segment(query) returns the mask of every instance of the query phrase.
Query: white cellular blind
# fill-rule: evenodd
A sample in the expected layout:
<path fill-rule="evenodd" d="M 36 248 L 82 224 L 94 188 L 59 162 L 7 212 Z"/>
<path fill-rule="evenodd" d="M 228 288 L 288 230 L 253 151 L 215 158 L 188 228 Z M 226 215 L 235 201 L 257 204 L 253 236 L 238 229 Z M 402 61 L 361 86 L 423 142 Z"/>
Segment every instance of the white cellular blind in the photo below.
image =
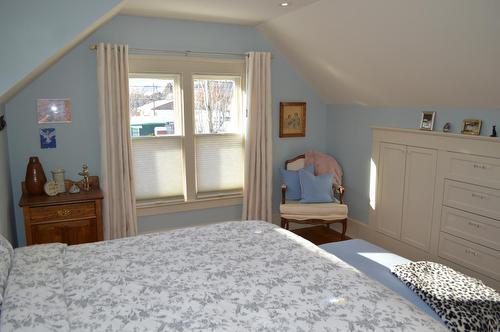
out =
<path fill-rule="evenodd" d="M 199 135 L 195 136 L 196 152 L 196 169 L 197 193 L 205 193 L 230 190 L 241 190 L 243 186 L 243 139 L 241 134 L 212 134 L 210 135 Z"/>
<path fill-rule="evenodd" d="M 140 138 L 132 139 L 132 148 L 134 155 L 134 172 L 137 200 L 146 200 L 179 196 L 183 195 L 184 188 L 183 181 L 182 138 L 178 137 L 156 137 L 152 138 Z"/>

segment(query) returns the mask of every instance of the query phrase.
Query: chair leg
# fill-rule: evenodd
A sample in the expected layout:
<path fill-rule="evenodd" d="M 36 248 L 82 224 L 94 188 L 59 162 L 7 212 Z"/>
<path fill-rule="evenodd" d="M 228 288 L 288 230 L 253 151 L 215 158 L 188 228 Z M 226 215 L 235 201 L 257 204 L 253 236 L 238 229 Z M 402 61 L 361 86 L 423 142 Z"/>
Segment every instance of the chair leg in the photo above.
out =
<path fill-rule="evenodd" d="M 341 240 L 345 240 L 345 236 L 347 228 L 347 219 L 346 219 L 342 221 L 342 227 Z"/>
<path fill-rule="evenodd" d="M 283 218 L 281 218 L 281 228 L 285 228 L 285 219 Z"/>

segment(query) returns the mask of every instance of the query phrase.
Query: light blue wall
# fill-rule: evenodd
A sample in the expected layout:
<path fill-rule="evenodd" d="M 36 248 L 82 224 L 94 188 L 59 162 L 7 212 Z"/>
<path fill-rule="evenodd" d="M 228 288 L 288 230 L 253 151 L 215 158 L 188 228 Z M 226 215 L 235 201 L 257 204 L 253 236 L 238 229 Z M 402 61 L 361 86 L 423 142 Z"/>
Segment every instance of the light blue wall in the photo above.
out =
<path fill-rule="evenodd" d="M 492 124 L 500 124 L 500 109 L 479 111 L 463 109 L 413 109 L 409 108 L 403 109 L 374 108 L 354 106 L 334 106 L 330 105 L 327 112 L 328 132 L 328 152 L 336 157 L 344 169 L 344 182 L 346 189 L 346 200 L 349 207 L 349 213 L 350 217 L 366 223 L 368 222 L 369 205 L 369 178 L 372 140 L 370 126 L 380 126 L 406 128 L 418 128 L 422 111 L 437 111 L 435 130 L 441 131 L 446 122 L 452 123 L 452 132 L 459 132 L 460 125 L 463 119 L 470 118 L 475 118 L 483 120 L 483 127 L 481 135 L 490 135 Z"/>
<path fill-rule="evenodd" d="M 326 106 L 307 83 L 303 81 L 286 62 L 253 27 L 161 19 L 124 16 L 118 16 L 94 33 L 90 38 L 79 45 L 23 90 L 6 105 L 7 110 L 10 162 L 12 173 L 12 184 L 15 202 L 20 198 L 20 183 L 24 178 L 27 161 L 30 155 L 39 156 L 47 174 L 55 167 L 66 168 L 68 178 L 76 179 L 83 161 L 88 161 L 91 172 L 99 174 L 99 148 L 98 129 L 95 52 L 88 50 L 89 44 L 99 41 L 122 43 L 128 43 L 130 47 L 222 52 L 273 51 L 272 74 L 274 136 L 273 141 L 275 174 L 274 179 L 274 201 L 276 210 L 279 203 L 279 187 L 278 168 L 287 159 L 308 149 L 326 150 Z M 57 133 L 57 149 L 49 150 L 40 150 L 38 132 L 40 127 L 36 121 L 36 98 L 71 98 L 73 105 L 73 123 L 54 125 Z M 237 219 L 241 218 L 241 206 L 225 208 L 205 210 L 167 215 L 139 218 L 139 231 L 153 231 L 157 229 L 164 229 L 182 224 L 191 225 L 214 221 Z M 307 101 L 307 117 L 308 131 L 306 138 L 278 139 L 279 101 Z M 24 229 L 21 209 L 15 208 L 18 242 L 24 244 Z"/>
<path fill-rule="evenodd" d="M 0 132 L 0 233 L 10 241 L 15 243 L 14 236 L 12 201 L 12 197 L 10 180 L 9 163 L 8 154 L 7 133 L 5 129 Z M 0 104 L 0 116 L 4 114 L 4 110 L 5 106 Z"/>
<path fill-rule="evenodd" d="M 42 1 L 36 0 L 0 0 L 0 49 L 0 96 L 7 92 L 10 88 L 55 54 L 61 49 L 73 41 L 77 36 L 121 2 L 121 0 L 46 0 Z"/>

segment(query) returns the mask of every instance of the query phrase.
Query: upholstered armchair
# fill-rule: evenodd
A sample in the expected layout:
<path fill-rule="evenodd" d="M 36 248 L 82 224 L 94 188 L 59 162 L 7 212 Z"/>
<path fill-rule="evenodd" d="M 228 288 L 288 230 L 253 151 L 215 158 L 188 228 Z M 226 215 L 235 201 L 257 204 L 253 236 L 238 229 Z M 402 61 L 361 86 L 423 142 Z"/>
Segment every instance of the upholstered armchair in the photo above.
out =
<path fill-rule="evenodd" d="M 337 187 L 334 185 L 332 189 L 338 202 L 320 203 L 302 203 L 299 201 L 288 201 L 286 198 L 287 186 L 282 184 L 281 191 L 281 202 L 280 206 L 281 228 L 289 229 L 289 222 L 302 224 L 319 225 L 324 225 L 328 228 L 330 224 L 337 223 L 342 223 L 342 240 L 344 240 L 347 228 L 347 220 L 348 208 L 343 199 L 345 188 L 342 186 Z M 287 160 L 284 166 L 285 170 L 297 171 L 305 167 L 305 155 L 300 155 L 290 160 Z"/>

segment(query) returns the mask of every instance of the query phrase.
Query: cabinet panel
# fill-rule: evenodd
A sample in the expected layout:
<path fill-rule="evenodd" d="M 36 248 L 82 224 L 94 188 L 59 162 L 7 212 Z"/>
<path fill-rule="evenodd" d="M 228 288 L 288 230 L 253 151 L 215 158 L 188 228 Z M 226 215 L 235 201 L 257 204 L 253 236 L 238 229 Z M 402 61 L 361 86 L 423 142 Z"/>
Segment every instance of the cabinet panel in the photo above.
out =
<path fill-rule="evenodd" d="M 56 242 L 65 243 L 71 245 L 79 244 L 98 241 L 97 236 L 97 224 L 96 219 L 87 219 L 85 220 L 81 220 L 69 222 L 61 222 L 42 224 L 32 224 L 32 232 L 33 244 L 51 243 Z"/>
<path fill-rule="evenodd" d="M 430 242 L 433 214 L 434 194 L 434 190 L 436 175 L 437 153 L 435 150 L 422 148 L 408 147 L 406 155 L 406 167 L 404 197 L 402 229 L 401 232 L 401 239 L 407 243 L 417 247 L 426 251 L 430 251 Z"/>
<path fill-rule="evenodd" d="M 401 226 L 403 203 L 404 183 L 405 179 L 406 147 L 402 145 L 386 143 L 381 143 L 380 148 L 380 154 L 379 177 L 378 181 L 379 189 L 378 202 L 376 207 L 377 211 L 377 226 L 378 230 L 393 238 L 400 239 L 401 233 Z"/>

